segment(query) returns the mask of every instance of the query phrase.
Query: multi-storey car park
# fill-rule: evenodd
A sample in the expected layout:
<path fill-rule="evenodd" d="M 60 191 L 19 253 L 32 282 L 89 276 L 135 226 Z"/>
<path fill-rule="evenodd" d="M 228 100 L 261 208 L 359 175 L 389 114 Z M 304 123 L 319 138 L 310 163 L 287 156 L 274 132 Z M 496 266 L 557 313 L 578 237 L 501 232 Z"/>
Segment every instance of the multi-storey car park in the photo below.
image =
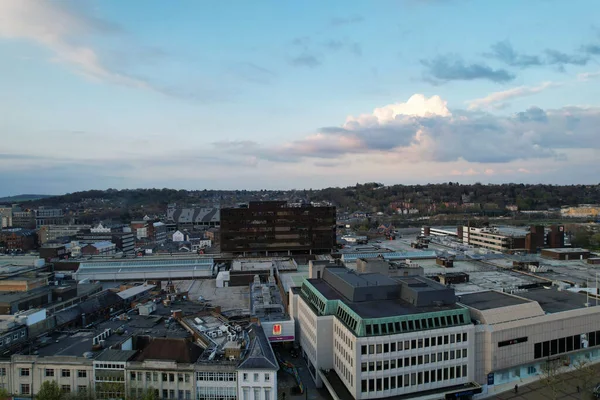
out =
<path fill-rule="evenodd" d="M 475 383 L 474 328 L 467 308 L 456 303 L 454 290 L 424 277 L 406 277 L 393 279 L 377 273 L 360 274 L 342 267 L 324 266 L 314 270 L 299 290 L 294 291 L 291 308 L 298 322 L 302 355 L 307 362 L 310 373 L 318 386 L 325 385 L 340 398 L 369 399 L 416 395 L 420 398 L 437 398 L 459 394 L 469 397 L 481 391 L 481 387 Z"/>

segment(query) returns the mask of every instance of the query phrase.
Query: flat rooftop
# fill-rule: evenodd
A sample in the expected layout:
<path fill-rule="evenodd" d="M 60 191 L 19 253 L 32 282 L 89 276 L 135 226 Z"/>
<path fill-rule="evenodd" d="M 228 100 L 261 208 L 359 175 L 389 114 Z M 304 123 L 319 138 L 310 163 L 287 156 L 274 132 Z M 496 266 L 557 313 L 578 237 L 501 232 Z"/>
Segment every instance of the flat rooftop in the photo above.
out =
<path fill-rule="evenodd" d="M 550 314 L 572 310 L 586 308 L 587 299 L 585 294 L 564 290 L 560 290 L 556 287 L 544 287 L 540 287 L 517 292 L 513 295 L 500 292 L 490 291 L 461 295 L 459 302 L 467 306 L 483 311 L 529 303 L 530 302 L 537 302 L 545 313 Z M 591 306 L 595 304 L 594 300 L 590 299 Z"/>
<path fill-rule="evenodd" d="M 472 308 L 479 310 L 487 310 L 523 304 L 530 302 L 530 300 L 522 299 L 522 298 L 495 291 L 486 291 L 482 292 L 462 295 L 458 298 L 460 303 Z"/>
<path fill-rule="evenodd" d="M 448 302 L 448 289 L 443 285 L 422 277 L 393 279 L 384 275 L 374 273 L 362 274 L 357 274 L 342 267 L 333 267 L 325 269 L 324 278 L 308 280 L 319 292 L 329 300 L 340 300 L 363 318 L 379 318 L 460 309 L 461 307 L 453 302 Z M 420 299 L 418 292 L 436 292 L 443 293 L 439 299 L 444 301 L 439 305 L 428 305 L 416 306 L 402 297 L 412 296 L 416 304 Z M 452 290 L 451 295 L 453 301 L 454 297 Z"/>
<path fill-rule="evenodd" d="M 554 313 L 578 309 L 582 308 L 586 308 L 587 299 L 586 295 L 565 290 L 560 291 L 555 287 L 547 289 L 543 288 L 534 289 L 518 293 L 518 296 L 524 297 L 533 301 L 537 301 L 542 308 L 547 313 Z M 590 304 L 595 304 L 594 300 L 590 299 Z"/>
<path fill-rule="evenodd" d="M 559 253 L 563 254 L 570 253 L 575 253 L 588 252 L 591 250 L 580 248 L 548 248 L 542 250 L 545 252 Z"/>

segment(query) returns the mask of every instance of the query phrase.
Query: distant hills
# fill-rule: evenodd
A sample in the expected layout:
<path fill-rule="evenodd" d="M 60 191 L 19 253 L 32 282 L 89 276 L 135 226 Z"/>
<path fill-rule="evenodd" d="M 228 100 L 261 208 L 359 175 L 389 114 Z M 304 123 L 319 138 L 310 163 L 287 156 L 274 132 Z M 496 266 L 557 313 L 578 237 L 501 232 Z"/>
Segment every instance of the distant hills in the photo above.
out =
<path fill-rule="evenodd" d="M 0 197 L 0 204 L 6 204 L 17 203 L 26 201 L 30 201 L 43 199 L 51 197 L 53 197 L 52 195 L 30 194 L 23 194 L 19 195 L 4 197 Z"/>

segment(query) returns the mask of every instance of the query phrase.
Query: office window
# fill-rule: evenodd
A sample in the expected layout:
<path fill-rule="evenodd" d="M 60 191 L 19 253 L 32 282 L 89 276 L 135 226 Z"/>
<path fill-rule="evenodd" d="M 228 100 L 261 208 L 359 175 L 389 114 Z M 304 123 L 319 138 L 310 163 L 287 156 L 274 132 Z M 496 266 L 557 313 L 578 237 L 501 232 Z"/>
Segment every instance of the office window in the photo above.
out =
<path fill-rule="evenodd" d="M 30 395 L 30 385 L 28 384 L 20 384 L 21 394 L 26 395 Z"/>
<path fill-rule="evenodd" d="M 450 379 L 454 379 L 455 377 L 455 369 L 454 367 L 450 367 L 449 370 Z"/>
<path fill-rule="evenodd" d="M 388 377 L 384 377 L 383 380 L 383 390 L 389 390 L 389 379 Z"/>
<path fill-rule="evenodd" d="M 411 365 L 410 363 L 410 359 L 409 357 L 405 357 L 404 360 L 404 366 L 407 367 Z"/>
<path fill-rule="evenodd" d="M 418 348 L 423 348 L 423 339 L 418 339 Z"/>
<path fill-rule="evenodd" d="M 174 399 L 175 397 L 175 391 L 176 390 L 172 389 L 170 390 L 169 391 L 169 398 Z"/>
<path fill-rule="evenodd" d="M 449 337 L 448 335 L 444 335 L 444 343 L 445 345 L 449 344 Z"/>
<path fill-rule="evenodd" d="M 423 363 L 423 357 L 424 356 L 420 355 L 418 357 L 417 363 L 418 365 L 422 365 Z"/>
<path fill-rule="evenodd" d="M 130 380 L 135 381 L 136 379 L 136 373 L 134 372 L 130 372 Z"/>
<path fill-rule="evenodd" d="M 369 345 L 369 354 L 375 354 L 375 346 L 373 345 Z"/>
<path fill-rule="evenodd" d="M 432 353 L 431 356 L 431 361 L 432 363 L 436 362 L 436 353 Z"/>
<path fill-rule="evenodd" d="M 534 358 L 537 359 L 542 357 L 542 343 L 536 343 L 534 346 Z"/>
<path fill-rule="evenodd" d="M 183 400 L 184 398 L 184 391 L 182 390 L 178 390 L 178 400 Z"/>
<path fill-rule="evenodd" d="M 449 379 L 449 375 L 448 368 L 444 368 L 443 371 L 443 380 L 447 380 Z"/>
<path fill-rule="evenodd" d="M 449 355 L 447 351 L 443 353 L 443 357 L 444 361 L 447 361 L 449 359 Z"/>
<path fill-rule="evenodd" d="M 377 361 L 376 364 L 376 369 L 377 371 L 381 371 L 382 369 L 382 361 Z"/>
<path fill-rule="evenodd" d="M 421 328 L 421 324 L 420 320 L 416 319 L 418 320 L 415 320 L 415 328 L 418 330 L 422 329 Z"/>
<path fill-rule="evenodd" d="M 431 338 L 431 346 L 436 346 L 436 338 L 435 336 Z"/>
<path fill-rule="evenodd" d="M 454 350 L 450 351 L 450 360 L 454 360 L 455 356 L 455 352 L 453 351 Z"/>
<path fill-rule="evenodd" d="M 368 366 L 367 362 L 362 362 L 361 365 L 361 370 L 362 372 L 366 372 L 368 370 Z"/>
<path fill-rule="evenodd" d="M 30 369 L 28 368 L 21 368 L 20 371 L 20 376 L 29 376 L 30 374 Z"/>
<path fill-rule="evenodd" d="M 45 376 L 48 377 L 54 377 L 54 369 L 45 369 Z"/>
<path fill-rule="evenodd" d="M 163 388 L 162 394 L 163 392 L 163 399 L 167 399 L 168 397 L 168 390 L 164 389 Z"/>
<path fill-rule="evenodd" d="M 462 352 L 462 357 L 465 358 L 467 357 L 467 349 L 463 349 Z"/>
<path fill-rule="evenodd" d="M 153 382 L 158 382 L 158 374 L 157 372 L 153 372 L 152 374 L 152 378 Z"/>
<path fill-rule="evenodd" d="M 382 352 L 382 344 L 377 344 L 376 347 L 376 352 L 377 354 L 381 354 Z"/>
<path fill-rule="evenodd" d="M 388 333 L 387 330 L 387 326 L 385 323 L 381 325 L 381 330 L 382 334 L 386 334 Z"/>
<path fill-rule="evenodd" d="M 390 359 L 390 369 L 395 369 L 396 367 L 396 359 L 392 359 L 391 361 Z"/>
<path fill-rule="evenodd" d="M 423 372 L 424 378 L 424 382 L 425 384 L 429 383 L 429 371 L 425 371 Z"/>
<path fill-rule="evenodd" d="M 369 362 L 369 371 L 374 371 L 375 369 L 375 363 L 373 362 Z"/>
<path fill-rule="evenodd" d="M 410 341 L 406 340 L 404 342 L 404 350 L 410 350 Z"/>
<path fill-rule="evenodd" d="M 183 382 L 183 374 L 181 373 L 176 374 L 178 375 L 178 382 Z"/>
<path fill-rule="evenodd" d="M 377 391 L 381 391 L 382 389 L 382 380 L 381 378 L 377 378 L 376 381 L 376 389 Z"/>
<path fill-rule="evenodd" d="M 366 331 L 367 335 L 371 335 L 372 333 L 372 326 L 370 325 L 366 325 Z"/>
<path fill-rule="evenodd" d="M 368 391 L 368 383 L 366 379 L 362 379 L 364 380 L 361 380 L 361 392 L 365 393 L 366 392 Z"/>
<path fill-rule="evenodd" d="M 416 360 L 416 356 L 412 356 L 411 359 L 411 361 L 410 362 L 412 366 L 417 365 Z"/>
<path fill-rule="evenodd" d="M 388 360 L 384 360 L 383 365 L 383 369 L 385 370 L 389 370 L 389 362 Z"/>
<path fill-rule="evenodd" d="M 465 342 L 467 341 L 467 333 L 463 333 L 462 336 L 462 341 Z M 462 318 L 462 315 L 461 316 Z"/>
<path fill-rule="evenodd" d="M 412 386 L 416 385 L 417 379 L 417 374 L 415 373 L 411 373 L 410 376 L 410 382 L 411 386 Z"/>
<path fill-rule="evenodd" d="M 384 353 L 388 353 L 389 351 L 389 344 L 387 343 L 386 342 L 383 346 L 383 351 Z"/>
<path fill-rule="evenodd" d="M 0 368 L 0 376 L 6 376 L 6 369 L 7 368 L 4 367 Z"/>
<path fill-rule="evenodd" d="M 246 382 L 248 381 L 248 375 L 247 373 L 243 373 L 243 381 Z"/>
<path fill-rule="evenodd" d="M 424 362 L 425 364 L 429 363 L 429 356 L 430 358 L 429 354 L 425 354 L 427 355 L 424 355 Z"/>
<path fill-rule="evenodd" d="M 61 372 L 61 376 L 64 377 L 70 377 L 71 375 L 71 371 L 67 369 L 62 369 Z"/>
<path fill-rule="evenodd" d="M 374 379 L 369 379 L 369 392 L 371 392 L 375 391 L 375 383 Z"/>
<path fill-rule="evenodd" d="M 435 370 L 432 370 L 430 373 L 430 378 L 432 383 L 436 382 L 436 379 Z"/>
<path fill-rule="evenodd" d="M 85 393 L 87 390 L 87 386 L 82 385 L 78 385 L 80 386 L 77 386 L 77 391 L 80 393 Z"/>
<path fill-rule="evenodd" d="M 361 353 L 362 355 L 366 355 L 367 353 L 367 347 L 366 345 L 362 345 L 361 348 Z"/>
<path fill-rule="evenodd" d="M 169 381 L 171 382 L 175 382 L 175 374 L 173 373 L 169 373 Z"/>
<path fill-rule="evenodd" d="M 402 321 L 401 324 L 402 326 L 402 330 L 403 332 L 408 330 L 407 323 L 406 321 Z"/>
<path fill-rule="evenodd" d="M 429 347 L 430 345 L 430 338 L 425 338 L 424 341 L 424 345 L 425 347 Z"/>
<path fill-rule="evenodd" d="M 61 391 L 64 393 L 68 393 L 72 390 L 71 389 L 70 385 L 61 385 Z"/>
<path fill-rule="evenodd" d="M 463 365 L 462 368 L 462 375 L 463 377 L 467 377 L 467 365 Z"/>
<path fill-rule="evenodd" d="M 406 387 L 410 385 L 410 378 L 409 374 L 405 374 L 403 380 L 404 378 L 404 387 Z"/>
<path fill-rule="evenodd" d="M 459 378 L 461 377 L 461 368 L 460 366 L 456 366 L 456 377 Z"/>
<path fill-rule="evenodd" d="M 396 342 L 392 342 L 390 345 L 390 350 L 391 352 L 395 352 L 396 350 Z"/>
<path fill-rule="evenodd" d="M 185 400 L 191 400 L 191 391 L 189 390 L 185 390 Z M 270 397 L 265 397 L 265 400 L 270 400 Z M 267 389 L 265 389 L 265 396 L 267 393 Z"/>
<path fill-rule="evenodd" d="M 403 360 L 404 359 L 401 358 L 397 359 L 397 366 L 398 368 L 402 368 L 403 366 Z"/>
<path fill-rule="evenodd" d="M 396 377 L 394 376 L 390 376 L 390 389 L 396 389 Z"/>
<path fill-rule="evenodd" d="M 423 376 L 422 372 L 418 372 L 417 375 L 417 384 L 421 385 L 423 382 Z"/>
<path fill-rule="evenodd" d="M 374 324 L 373 327 L 373 334 L 375 335 L 379 335 L 379 324 Z"/>
<path fill-rule="evenodd" d="M 451 335 L 450 336 L 450 342 L 451 344 L 455 343 L 455 335 L 453 334 Z"/>

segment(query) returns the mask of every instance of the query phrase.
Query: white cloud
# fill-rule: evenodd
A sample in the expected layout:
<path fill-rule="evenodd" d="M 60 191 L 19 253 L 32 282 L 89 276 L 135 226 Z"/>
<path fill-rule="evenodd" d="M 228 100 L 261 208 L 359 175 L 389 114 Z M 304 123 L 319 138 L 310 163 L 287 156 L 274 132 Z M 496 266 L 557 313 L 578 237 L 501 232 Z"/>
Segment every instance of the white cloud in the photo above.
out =
<path fill-rule="evenodd" d="M 82 43 L 83 38 L 95 33 L 100 33 L 112 29 L 109 24 L 76 14 L 59 2 L 39 0 L 1 0 L 0 5 L 0 37 L 12 39 L 27 39 L 45 47 L 54 53 L 54 61 L 61 62 L 69 65 L 79 73 L 91 78 L 116 84 L 140 88 L 151 88 L 148 83 L 113 71 L 103 64 L 96 50 Z"/>
<path fill-rule="evenodd" d="M 599 77 L 600 77 L 600 71 L 596 71 L 598 72 L 593 72 L 581 73 L 577 75 L 577 79 L 580 81 L 585 81 Z"/>
<path fill-rule="evenodd" d="M 406 102 L 387 105 L 376 109 L 370 114 L 363 114 L 357 117 L 351 116 L 347 117 L 346 123 L 342 127 L 350 130 L 361 127 L 387 124 L 392 122 L 399 116 L 408 116 L 429 117 L 434 116 L 449 117 L 452 115 L 447 107 L 447 102 L 436 95 L 427 99 L 423 94 L 415 94 Z"/>
<path fill-rule="evenodd" d="M 527 87 L 529 86 L 522 86 L 506 90 L 492 93 L 485 97 L 468 101 L 468 107 L 470 110 L 487 108 L 497 108 L 502 107 L 504 102 L 512 99 L 529 96 L 539 93 L 549 88 L 557 87 L 561 85 L 561 83 L 549 82 L 545 82 L 537 86 Z"/>

